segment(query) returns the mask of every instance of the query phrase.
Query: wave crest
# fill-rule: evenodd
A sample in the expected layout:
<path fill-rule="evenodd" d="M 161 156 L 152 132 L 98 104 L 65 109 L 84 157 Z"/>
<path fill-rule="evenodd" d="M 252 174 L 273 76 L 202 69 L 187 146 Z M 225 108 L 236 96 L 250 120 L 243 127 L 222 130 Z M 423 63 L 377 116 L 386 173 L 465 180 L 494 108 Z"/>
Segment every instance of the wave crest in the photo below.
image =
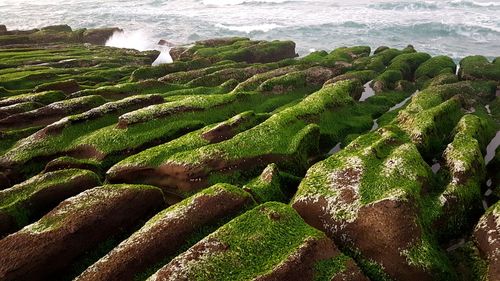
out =
<path fill-rule="evenodd" d="M 417 2 L 385 2 L 374 4 L 369 5 L 368 7 L 370 8 L 384 10 L 435 10 L 439 9 L 437 3 L 428 1 L 419 1 Z"/>

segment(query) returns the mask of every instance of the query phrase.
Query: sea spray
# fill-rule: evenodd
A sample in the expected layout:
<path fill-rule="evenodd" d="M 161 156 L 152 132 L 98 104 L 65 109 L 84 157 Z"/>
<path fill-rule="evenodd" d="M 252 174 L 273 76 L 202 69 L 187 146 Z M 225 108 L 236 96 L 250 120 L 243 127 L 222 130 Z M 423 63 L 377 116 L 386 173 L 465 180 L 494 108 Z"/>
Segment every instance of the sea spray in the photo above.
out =
<path fill-rule="evenodd" d="M 133 31 L 126 31 L 120 32 L 122 31 L 115 32 L 111 38 L 106 42 L 106 46 L 122 48 L 137 49 L 135 50 L 144 51 L 150 49 L 155 49 L 155 46 L 151 44 L 154 42 L 151 35 L 147 32 L 143 30 L 137 30 Z"/>
<path fill-rule="evenodd" d="M 115 32 L 111 38 L 106 42 L 106 46 L 114 47 L 123 48 L 135 49 L 141 51 L 149 50 L 153 49 L 161 51 L 161 53 L 158 57 L 152 64 L 155 65 L 166 63 L 171 63 L 172 59 L 170 55 L 170 47 L 158 45 L 154 45 L 155 40 L 151 34 L 143 30 L 136 30 L 134 31 L 123 31 Z"/>

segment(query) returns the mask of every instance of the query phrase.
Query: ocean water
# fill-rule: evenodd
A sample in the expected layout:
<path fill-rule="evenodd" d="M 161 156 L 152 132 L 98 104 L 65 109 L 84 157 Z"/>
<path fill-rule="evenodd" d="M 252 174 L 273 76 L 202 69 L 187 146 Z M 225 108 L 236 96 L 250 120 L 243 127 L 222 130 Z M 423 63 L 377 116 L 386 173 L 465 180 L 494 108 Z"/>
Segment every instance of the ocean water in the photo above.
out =
<path fill-rule="evenodd" d="M 0 24 L 6 24 L 9 29 L 24 29 L 66 23 L 75 28 L 84 27 L 103 27 L 118 26 L 127 31 L 123 34 L 115 36 L 109 45 L 135 48 L 140 50 L 157 48 L 156 44 L 161 38 L 179 45 L 202 39 L 226 36 L 244 36 L 256 39 L 290 39 L 297 43 L 298 52 L 303 55 L 313 50 L 330 50 L 338 46 L 358 45 L 402 47 L 412 43 L 418 50 L 436 54 L 445 54 L 457 59 L 473 54 L 481 54 L 490 58 L 500 56 L 500 0 L 442 0 L 430 1 L 408 0 L 343 0 L 138 0 L 0 0 Z"/>

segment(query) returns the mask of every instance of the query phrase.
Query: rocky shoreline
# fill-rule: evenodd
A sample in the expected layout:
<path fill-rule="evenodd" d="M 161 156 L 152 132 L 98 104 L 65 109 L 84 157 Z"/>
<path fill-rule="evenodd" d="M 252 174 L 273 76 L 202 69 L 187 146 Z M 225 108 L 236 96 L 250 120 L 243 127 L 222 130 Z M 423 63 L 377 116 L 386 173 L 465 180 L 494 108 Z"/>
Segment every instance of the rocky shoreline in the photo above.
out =
<path fill-rule="evenodd" d="M 418 52 L 411 45 L 401 50 L 383 46 L 373 51 L 367 46 L 344 47 L 297 57 L 293 41 L 254 41 L 247 38 L 216 38 L 170 49 L 173 63 L 151 66 L 160 53 L 103 46 L 118 28 L 72 30 L 67 24 L 26 31 L 10 30 L 0 24 L 0 280 L 278 280 L 500 280 L 500 154 L 498 135 L 500 127 L 500 56 L 491 62 L 481 56 L 467 56 L 457 65 L 451 58 Z"/>

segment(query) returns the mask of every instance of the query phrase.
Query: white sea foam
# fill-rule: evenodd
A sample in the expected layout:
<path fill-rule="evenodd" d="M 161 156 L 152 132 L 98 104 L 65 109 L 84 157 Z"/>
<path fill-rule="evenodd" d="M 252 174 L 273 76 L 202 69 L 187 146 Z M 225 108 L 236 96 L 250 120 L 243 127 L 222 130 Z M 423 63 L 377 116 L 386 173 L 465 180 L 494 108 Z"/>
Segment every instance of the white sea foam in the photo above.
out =
<path fill-rule="evenodd" d="M 248 33 L 255 31 L 267 32 L 273 29 L 275 29 L 281 27 L 280 25 L 276 24 L 268 24 L 248 25 L 243 25 L 239 26 L 233 25 L 218 24 L 215 26 L 235 31 L 236 31 Z"/>
<path fill-rule="evenodd" d="M 238 5 L 246 3 L 282 3 L 290 1 L 291 0 L 202 0 L 201 2 L 205 5 L 214 5 L 218 6 L 229 5 Z"/>

